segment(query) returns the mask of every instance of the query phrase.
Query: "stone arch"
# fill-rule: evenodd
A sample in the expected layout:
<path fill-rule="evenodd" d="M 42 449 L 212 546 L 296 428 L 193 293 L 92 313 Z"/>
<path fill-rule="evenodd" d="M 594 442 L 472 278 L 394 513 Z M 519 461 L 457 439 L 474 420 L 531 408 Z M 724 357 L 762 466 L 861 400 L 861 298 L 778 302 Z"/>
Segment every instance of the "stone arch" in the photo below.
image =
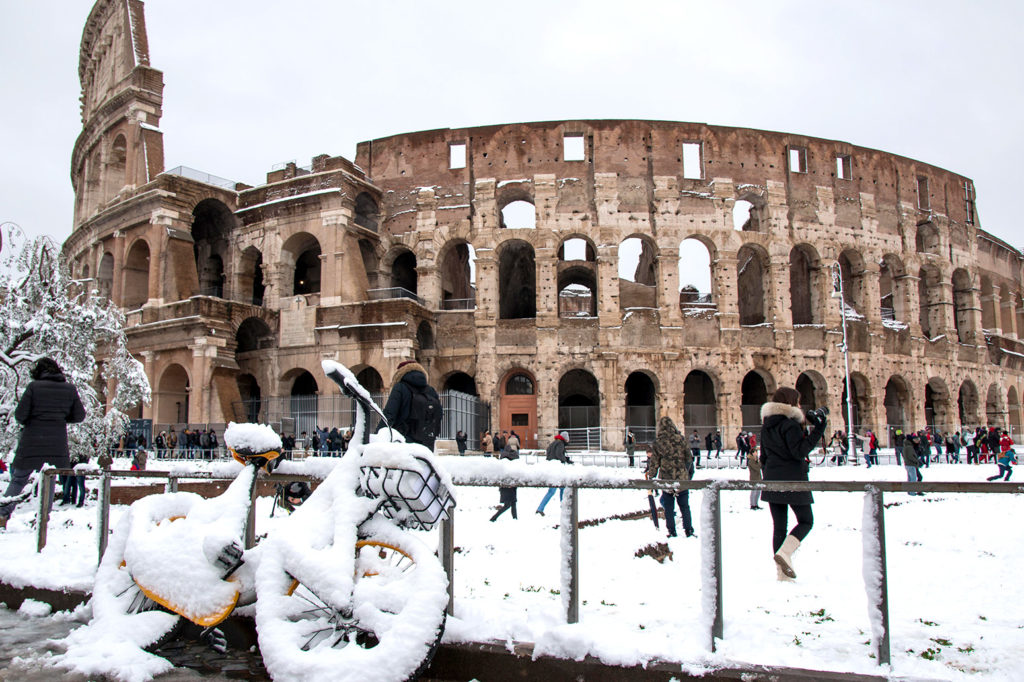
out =
<path fill-rule="evenodd" d="M 256 317 L 249 317 L 242 321 L 237 330 L 235 336 L 237 346 L 235 351 L 238 355 L 259 350 L 273 344 L 273 332 L 264 320 Z"/>
<path fill-rule="evenodd" d="M 454 371 L 444 378 L 442 382 L 443 392 L 448 391 L 455 391 L 474 396 L 478 396 L 478 391 L 475 379 L 470 375 L 465 372 L 459 371 Z"/>
<path fill-rule="evenodd" d="M 150 265 L 151 261 L 149 243 L 144 239 L 138 239 L 131 246 L 128 251 L 123 269 L 123 285 L 122 306 L 128 309 L 134 309 L 141 308 L 150 297 L 149 290 Z"/>
<path fill-rule="evenodd" d="M 261 251 L 254 246 L 249 246 L 241 254 L 238 271 L 238 290 L 243 299 L 257 306 L 263 306 L 266 289 L 263 270 L 263 256 Z"/>
<path fill-rule="evenodd" d="M 534 247 L 524 240 L 506 240 L 498 246 L 499 319 L 523 319 L 536 317 L 536 268 Z"/>
<path fill-rule="evenodd" d="M 257 423 L 261 421 L 262 405 L 262 391 L 257 379 L 254 375 L 247 373 L 242 373 L 237 376 L 236 381 L 246 421 L 252 423 Z"/>
<path fill-rule="evenodd" d="M 715 308 L 715 298 L 713 294 L 714 284 L 712 265 L 714 245 L 701 236 L 690 236 L 681 241 L 679 247 L 679 303 L 681 311 Z"/>
<path fill-rule="evenodd" d="M 367 277 L 368 287 L 371 289 L 379 287 L 378 281 L 380 260 L 379 249 L 379 244 L 375 244 L 367 239 L 359 239 L 358 244 L 362 263 Z"/>
<path fill-rule="evenodd" d="M 108 160 L 104 179 L 105 187 L 103 194 L 103 200 L 109 200 L 118 195 L 127 183 L 127 142 L 124 134 L 118 134 L 111 143 L 108 153 Z"/>
<path fill-rule="evenodd" d="M 1018 339 L 1024 338 L 1024 299 L 1019 292 L 1014 297 L 1014 302 L 1016 313 L 1016 326 Z"/>
<path fill-rule="evenodd" d="M 740 325 L 759 325 L 766 321 L 768 308 L 766 294 L 770 289 L 766 282 L 769 261 L 767 252 L 760 245 L 744 244 L 737 253 L 737 293 Z"/>
<path fill-rule="evenodd" d="M 499 228 L 508 229 L 532 229 L 536 227 L 536 209 L 532 183 L 526 182 L 511 183 L 499 188 L 496 197 L 496 205 L 498 210 Z"/>
<path fill-rule="evenodd" d="M 910 406 L 911 394 L 909 384 L 901 375 L 891 375 L 886 384 L 883 401 L 886 411 L 887 430 L 890 438 L 890 445 L 897 447 L 902 446 L 902 441 L 896 437 L 898 430 L 902 435 L 908 432 L 915 426 L 910 422 L 911 412 Z"/>
<path fill-rule="evenodd" d="M 908 304 L 906 270 L 903 262 L 897 254 L 885 254 L 880 261 L 879 280 L 879 304 L 882 321 L 889 320 L 906 323 L 907 319 Z"/>
<path fill-rule="evenodd" d="M 791 249 L 789 263 L 790 285 L 790 301 L 793 325 L 802 325 L 821 324 L 823 320 L 822 311 L 822 274 L 820 258 L 814 247 L 808 244 L 798 244 Z"/>
<path fill-rule="evenodd" d="M 1021 408 L 1016 387 L 1010 386 L 1007 392 L 1007 421 L 1012 436 L 1018 438 L 1021 431 Z"/>
<path fill-rule="evenodd" d="M 378 232 L 379 228 L 379 216 L 380 212 L 377 202 L 372 195 L 367 192 L 361 192 L 356 196 L 354 208 L 354 220 L 355 224 L 373 232 Z"/>
<path fill-rule="evenodd" d="M 683 393 L 684 417 L 684 427 L 687 432 L 697 431 L 701 437 L 718 430 L 719 426 L 717 404 L 718 391 L 712 375 L 702 369 L 694 369 L 688 373 L 684 380 Z"/>
<path fill-rule="evenodd" d="M 1000 289 L 1000 328 L 1004 336 L 1011 336 L 1015 334 L 1013 303 L 1013 296 L 1009 287 L 1004 284 Z"/>
<path fill-rule="evenodd" d="M 964 268 L 957 268 L 952 275 L 953 305 L 953 320 L 959 343 L 969 343 L 974 333 L 974 318 L 973 311 L 976 307 L 974 301 L 974 291 L 970 274 Z"/>
<path fill-rule="evenodd" d="M 106 250 L 101 257 L 99 266 L 97 270 L 97 288 L 99 295 L 108 298 L 112 298 L 114 270 L 114 259 L 112 253 Z"/>
<path fill-rule="evenodd" d="M 961 384 L 958 393 L 958 415 L 960 424 L 962 429 L 975 427 L 983 423 L 979 411 L 979 397 L 978 390 L 974 382 L 969 379 L 965 379 Z"/>
<path fill-rule="evenodd" d="M 558 386 L 558 429 L 569 431 L 571 444 L 578 445 L 582 444 L 588 449 L 598 449 L 601 443 L 600 394 L 598 379 L 589 371 L 581 368 L 567 370 L 560 378 Z"/>
<path fill-rule="evenodd" d="M 500 382 L 499 409 L 499 430 L 515 430 L 520 437 L 521 447 L 536 447 L 537 419 L 537 386 L 533 374 L 521 367 L 513 367 L 505 373 Z"/>
<path fill-rule="evenodd" d="M 198 277 L 198 294 L 224 298 L 224 265 L 231 250 L 230 237 L 237 225 L 236 218 L 230 209 L 222 202 L 216 199 L 208 198 L 197 203 L 193 210 L 191 232 L 194 241 L 193 249 Z"/>
<path fill-rule="evenodd" d="M 417 328 L 416 337 L 418 353 L 423 351 L 435 349 L 435 338 L 434 331 L 430 323 L 426 321 L 421 321 Z"/>
<path fill-rule="evenodd" d="M 937 266 L 932 264 L 923 264 L 920 270 L 918 281 L 919 303 L 919 321 L 923 336 L 930 339 L 939 335 L 943 332 L 943 318 L 944 306 L 941 282 L 941 272 Z"/>
<path fill-rule="evenodd" d="M 415 255 L 410 249 L 398 249 L 394 254 L 391 265 L 390 287 L 394 289 L 400 289 L 399 297 L 407 297 L 407 291 L 415 297 L 418 293 L 418 281 L 417 260 Z"/>
<path fill-rule="evenodd" d="M 657 419 L 657 399 L 658 389 L 655 377 L 649 372 L 645 370 L 634 370 L 627 376 L 624 384 L 625 406 L 626 417 L 625 422 L 626 428 L 631 429 L 638 443 L 647 443 L 652 442 L 655 434 Z"/>
<path fill-rule="evenodd" d="M 858 250 L 851 248 L 843 250 L 838 259 L 845 304 L 854 310 L 858 315 L 862 315 L 864 297 L 863 292 L 865 281 L 866 264 L 864 258 Z"/>
<path fill-rule="evenodd" d="M 281 261 L 285 271 L 291 270 L 291 291 L 289 295 L 302 295 L 315 294 L 321 292 L 321 246 L 317 238 L 306 232 L 299 232 L 290 236 L 282 246 Z"/>
<path fill-rule="evenodd" d="M 732 216 L 733 226 L 736 231 L 753 232 L 760 232 L 765 230 L 765 217 L 767 202 L 763 190 L 749 188 L 737 193 L 737 197 L 733 205 L 733 212 Z"/>
<path fill-rule="evenodd" d="M 986 415 L 987 425 L 1000 428 L 1004 427 L 1004 420 L 1005 410 L 1002 401 L 1002 392 L 998 384 L 994 383 L 989 386 L 987 391 L 986 402 Z"/>
<path fill-rule="evenodd" d="M 799 406 L 805 410 L 816 409 L 827 405 L 828 399 L 828 391 L 827 382 L 822 374 L 813 370 L 804 370 L 797 378 L 794 387 L 800 395 Z"/>
<path fill-rule="evenodd" d="M 935 225 L 930 221 L 926 221 L 917 225 L 915 236 L 915 249 L 918 254 L 934 254 L 938 255 L 940 251 L 940 237 L 939 232 Z"/>
<path fill-rule="evenodd" d="M 875 428 L 871 422 L 865 424 L 865 417 L 870 418 L 872 414 L 872 404 L 871 385 L 869 379 L 863 374 L 859 372 L 850 372 L 850 383 L 852 387 L 853 428 L 855 432 L 862 431 L 866 428 Z M 847 403 L 848 398 L 846 382 L 844 377 L 840 408 L 842 412 L 841 418 L 846 427 L 847 432 L 850 433 L 849 413 Z"/>
<path fill-rule="evenodd" d="M 658 304 L 658 248 L 650 236 L 633 234 L 620 242 L 618 249 L 618 274 L 620 311 L 630 308 L 656 308 Z"/>
<path fill-rule="evenodd" d="M 994 300 L 994 288 L 990 277 L 986 275 L 982 275 L 980 279 L 980 292 L 983 330 L 995 330 L 997 323 L 997 313 Z"/>
<path fill-rule="evenodd" d="M 358 382 L 372 395 L 376 396 L 382 394 L 384 389 L 384 383 L 381 375 L 373 366 L 366 366 L 358 370 L 355 376 Z"/>
<path fill-rule="evenodd" d="M 591 238 L 582 234 L 574 234 L 568 236 L 561 241 L 558 248 L 558 260 L 563 262 L 580 261 L 596 263 L 596 248 Z"/>
<path fill-rule="evenodd" d="M 740 388 L 740 402 L 742 421 L 742 430 L 751 431 L 759 434 L 761 422 L 760 411 L 763 404 L 769 401 L 776 388 L 774 377 L 765 370 L 755 368 L 744 375 Z"/>
<path fill-rule="evenodd" d="M 289 402 L 289 413 L 294 422 L 293 433 L 305 432 L 312 433 L 317 426 L 319 410 L 318 399 L 319 387 L 312 373 L 305 369 L 300 367 L 288 371 L 283 377 L 283 382 L 290 385 L 288 390 Z"/>
<path fill-rule="evenodd" d="M 472 245 L 463 239 L 455 239 L 445 244 L 437 256 L 440 266 L 440 279 L 442 299 L 442 310 L 473 310 L 476 304 L 475 267 L 476 254 Z"/>
<path fill-rule="evenodd" d="M 154 397 L 154 412 L 157 424 L 179 424 L 188 423 L 189 417 L 189 401 L 191 389 L 191 383 L 188 371 L 180 364 L 175 363 L 167 366 L 161 374 Z"/>

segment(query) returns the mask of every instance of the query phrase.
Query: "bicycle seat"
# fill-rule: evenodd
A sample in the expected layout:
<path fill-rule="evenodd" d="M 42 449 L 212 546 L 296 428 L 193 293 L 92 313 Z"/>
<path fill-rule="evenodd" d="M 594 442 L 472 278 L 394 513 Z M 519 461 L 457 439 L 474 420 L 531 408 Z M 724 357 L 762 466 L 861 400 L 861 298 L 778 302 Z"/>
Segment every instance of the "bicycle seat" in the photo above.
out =
<path fill-rule="evenodd" d="M 234 459 L 243 465 L 254 464 L 265 468 L 269 462 L 279 457 L 281 453 L 277 450 L 271 450 L 255 452 L 248 448 L 241 448 L 237 449 L 228 447 L 229 451 Z"/>

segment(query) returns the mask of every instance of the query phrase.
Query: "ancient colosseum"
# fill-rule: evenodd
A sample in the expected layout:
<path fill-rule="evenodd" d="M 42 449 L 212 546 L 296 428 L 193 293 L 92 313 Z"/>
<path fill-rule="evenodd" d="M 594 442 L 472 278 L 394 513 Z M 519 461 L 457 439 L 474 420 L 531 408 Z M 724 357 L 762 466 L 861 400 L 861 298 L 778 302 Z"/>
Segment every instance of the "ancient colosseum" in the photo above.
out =
<path fill-rule="evenodd" d="M 838 428 L 847 415 L 842 313 L 845 300 L 854 423 L 884 433 L 932 424 L 944 430 L 987 422 L 1020 429 L 1024 320 L 1022 252 L 981 230 L 972 180 L 929 164 L 844 142 L 776 132 L 664 121 L 582 120 L 508 124 L 401 134 L 360 143 L 354 160 L 324 154 L 303 168 L 291 162 L 268 172 L 265 184 L 253 187 L 185 168 L 164 170 L 161 130 L 162 74 L 149 63 L 142 1 L 98 0 L 87 21 L 81 43 L 82 131 L 74 148 L 71 171 L 76 198 L 74 229 L 62 251 L 74 275 L 93 282 L 127 312 L 129 340 L 153 385 L 153 402 L 138 413 L 158 427 L 260 418 L 296 431 L 347 423 L 348 409 L 320 371 L 322 357 L 345 362 L 374 391 L 385 392 L 399 361 L 416 357 L 449 403 L 446 429 L 517 428 L 528 445 L 544 444 L 556 428 L 572 428 L 576 445 L 620 447 L 625 425 L 645 437 L 661 412 L 683 420 L 688 431 L 721 428 L 727 443 L 741 426 L 757 424 L 758 407 L 778 385 L 796 385 L 806 406 L 828 405 Z"/>

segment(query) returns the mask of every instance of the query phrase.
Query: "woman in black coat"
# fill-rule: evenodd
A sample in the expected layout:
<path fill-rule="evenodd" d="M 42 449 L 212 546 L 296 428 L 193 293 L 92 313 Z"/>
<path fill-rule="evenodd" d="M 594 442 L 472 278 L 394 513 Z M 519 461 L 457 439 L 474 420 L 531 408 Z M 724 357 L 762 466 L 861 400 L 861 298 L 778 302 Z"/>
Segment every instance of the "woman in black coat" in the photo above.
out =
<path fill-rule="evenodd" d="M 762 423 L 761 452 L 762 473 L 764 481 L 808 481 L 809 455 L 825 431 L 825 419 L 812 413 L 806 417 L 798 406 L 799 392 L 790 387 L 782 387 L 775 392 L 771 402 L 765 403 L 761 410 Z M 810 491 L 765 491 L 761 499 L 768 503 L 773 521 L 773 548 L 779 581 L 795 578 L 791 557 L 813 526 L 812 499 Z M 788 508 L 792 508 L 797 525 L 787 534 Z M 807 418 L 815 420 L 813 427 L 808 433 Z"/>
<path fill-rule="evenodd" d="M 17 496 L 27 484 L 30 474 L 48 464 L 61 468 L 70 468 L 70 462 L 66 424 L 81 422 L 85 417 L 85 409 L 74 386 L 68 383 L 57 363 L 49 358 L 42 358 L 36 364 L 31 373 L 32 380 L 24 392 L 14 413 L 15 418 L 23 427 L 17 450 L 11 468 L 11 480 L 4 497 Z M 7 520 L 17 503 L 10 503 L 0 508 L 0 528 L 6 527 Z"/>

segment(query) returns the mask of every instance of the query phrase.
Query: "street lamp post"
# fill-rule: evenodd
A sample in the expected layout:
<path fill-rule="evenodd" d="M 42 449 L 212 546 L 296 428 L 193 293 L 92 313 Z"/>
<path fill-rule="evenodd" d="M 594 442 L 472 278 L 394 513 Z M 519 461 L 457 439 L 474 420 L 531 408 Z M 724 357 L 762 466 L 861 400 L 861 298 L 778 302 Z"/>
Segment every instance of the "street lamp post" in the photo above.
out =
<path fill-rule="evenodd" d="M 852 460 L 856 461 L 856 452 L 854 445 L 853 399 L 850 372 L 849 352 L 848 343 L 846 306 L 840 262 L 836 261 L 832 264 L 833 287 L 832 297 L 839 299 L 841 312 L 843 339 L 839 347 L 844 356 L 847 403 L 847 425 L 848 453 Z"/>

